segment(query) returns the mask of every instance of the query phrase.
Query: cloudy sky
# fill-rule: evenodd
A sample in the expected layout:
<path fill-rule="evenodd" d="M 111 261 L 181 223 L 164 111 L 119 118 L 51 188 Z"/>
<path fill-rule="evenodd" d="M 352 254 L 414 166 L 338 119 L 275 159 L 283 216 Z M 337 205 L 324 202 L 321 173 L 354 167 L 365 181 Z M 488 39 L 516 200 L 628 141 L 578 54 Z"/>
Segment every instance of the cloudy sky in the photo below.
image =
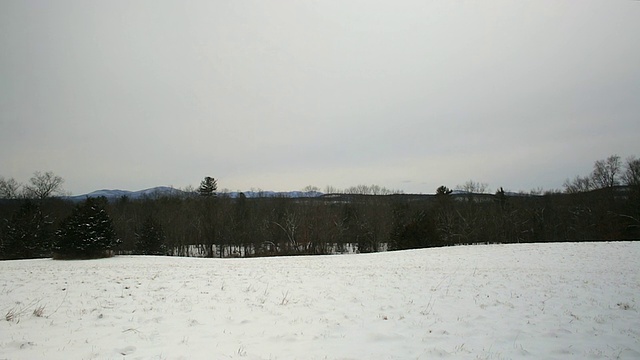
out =
<path fill-rule="evenodd" d="M 375 184 L 412 193 L 434 193 L 439 184 L 454 187 L 471 179 L 514 191 L 561 188 L 565 179 L 590 173 L 594 161 L 613 155 L 640 155 L 640 2 L 589 0 L 456 0 L 376 1 L 372 0 L 268 1 L 56 1 L 6 0 L 0 1 L 0 175 L 26 183 L 34 171 L 52 171 L 66 180 L 65 189 L 76 195 L 103 188 L 137 190 L 161 185 L 196 186 L 205 175 L 219 179 L 219 187 L 234 190 L 297 190 L 309 185 L 344 188 L 360 184 Z"/>

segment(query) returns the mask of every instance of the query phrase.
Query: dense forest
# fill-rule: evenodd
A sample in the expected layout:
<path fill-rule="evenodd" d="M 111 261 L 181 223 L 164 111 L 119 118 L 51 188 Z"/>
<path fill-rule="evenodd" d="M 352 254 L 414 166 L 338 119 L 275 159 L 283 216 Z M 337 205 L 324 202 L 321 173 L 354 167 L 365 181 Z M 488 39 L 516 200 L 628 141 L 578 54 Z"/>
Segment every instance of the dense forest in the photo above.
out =
<path fill-rule="evenodd" d="M 635 240 L 640 238 L 640 159 L 628 158 L 625 162 L 615 155 L 595 162 L 593 173 L 565 181 L 564 191 L 510 193 L 501 189 L 489 194 L 485 184 L 470 181 L 453 191 L 445 186 L 439 187 L 434 195 L 372 194 L 367 190 L 381 187 L 360 187 L 361 191 L 338 192 L 304 198 L 231 196 L 217 192 L 217 179 L 206 177 L 197 191 L 174 195 L 154 194 L 141 199 L 120 198 L 110 201 L 105 198 L 90 198 L 78 204 L 57 195 L 63 180 L 51 173 L 36 173 L 30 184 L 23 186 L 11 179 L 0 178 L 0 258 L 7 259 L 46 257 L 60 253 L 62 258 L 100 255 L 104 253 L 228 257 L 369 252 L 481 243 Z"/>

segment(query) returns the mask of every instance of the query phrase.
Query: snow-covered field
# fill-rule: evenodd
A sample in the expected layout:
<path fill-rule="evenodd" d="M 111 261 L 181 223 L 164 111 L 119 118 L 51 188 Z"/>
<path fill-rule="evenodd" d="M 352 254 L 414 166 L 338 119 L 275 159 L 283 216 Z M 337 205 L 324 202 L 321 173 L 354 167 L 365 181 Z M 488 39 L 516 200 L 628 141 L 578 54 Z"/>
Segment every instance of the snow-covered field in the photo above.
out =
<path fill-rule="evenodd" d="M 29 260 L 0 262 L 0 359 L 434 359 L 438 358 L 489 359 L 640 359 L 640 243 L 618 242 L 608 243 L 523 244 L 455 247 L 359 255 L 242 259 L 216 259 L 124 256 L 108 259 L 80 261 Z"/>

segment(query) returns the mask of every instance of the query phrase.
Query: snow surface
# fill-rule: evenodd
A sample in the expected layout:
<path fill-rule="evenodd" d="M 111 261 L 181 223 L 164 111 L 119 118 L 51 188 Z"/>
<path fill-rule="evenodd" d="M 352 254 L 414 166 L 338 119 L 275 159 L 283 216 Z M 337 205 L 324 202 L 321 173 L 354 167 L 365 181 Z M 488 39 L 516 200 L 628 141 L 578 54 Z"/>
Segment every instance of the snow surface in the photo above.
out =
<path fill-rule="evenodd" d="M 122 256 L 109 259 L 81 261 L 26 260 L 0 262 L 0 359 L 430 359 L 444 358 L 483 359 L 640 359 L 640 277 L 639 272 L 640 242 L 523 244 L 456 247 L 357 255 L 239 259 L 218 259 Z"/>

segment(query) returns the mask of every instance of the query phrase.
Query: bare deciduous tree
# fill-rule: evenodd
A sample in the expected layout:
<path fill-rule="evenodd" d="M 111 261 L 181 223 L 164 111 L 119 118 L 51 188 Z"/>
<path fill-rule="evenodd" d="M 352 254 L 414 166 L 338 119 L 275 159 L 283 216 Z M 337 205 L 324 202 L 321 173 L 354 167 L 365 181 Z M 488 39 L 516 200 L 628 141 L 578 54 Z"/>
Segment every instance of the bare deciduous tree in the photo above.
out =
<path fill-rule="evenodd" d="M 63 195 L 64 193 L 62 186 L 64 179 L 50 171 L 43 173 L 36 171 L 31 179 L 29 184 L 24 186 L 24 190 L 25 196 L 31 198 L 44 199 L 56 195 Z"/>
<path fill-rule="evenodd" d="M 347 194 L 364 195 L 383 195 L 400 194 L 404 193 L 400 190 L 394 190 L 374 184 L 370 185 L 359 184 L 361 185 L 352 186 L 347 189 L 343 192 Z"/>
<path fill-rule="evenodd" d="M 304 192 L 319 192 L 320 190 L 320 188 L 316 186 L 310 185 L 308 185 L 301 190 Z"/>
<path fill-rule="evenodd" d="M 299 245 L 297 239 L 297 231 L 300 225 L 299 217 L 297 213 L 290 211 L 286 211 L 281 221 L 280 222 L 274 221 L 273 222 L 276 226 L 280 228 L 285 234 L 287 238 L 288 242 L 287 246 L 289 247 L 290 251 L 299 252 L 300 250 Z"/>
<path fill-rule="evenodd" d="M 585 192 L 589 191 L 593 189 L 593 183 L 591 177 L 585 177 L 577 176 L 572 180 L 568 179 L 564 182 L 563 186 L 566 193 L 574 193 Z"/>
<path fill-rule="evenodd" d="M 337 194 L 342 192 L 341 190 L 331 185 L 327 185 L 324 190 L 325 194 Z"/>
<path fill-rule="evenodd" d="M 470 193 L 486 193 L 488 188 L 488 184 L 486 183 L 476 182 L 473 180 L 469 180 L 462 185 L 458 185 L 457 184 L 456 189 L 464 191 Z"/>
<path fill-rule="evenodd" d="M 622 167 L 619 155 L 613 155 L 604 160 L 599 160 L 595 162 L 593 171 L 591 177 L 593 184 L 596 188 L 604 188 L 613 187 L 619 184 L 618 178 Z"/>
<path fill-rule="evenodd" d="M 13 199 L 19 197 L 19 190 L 22 185 L 18 183 L 15 179 L 12 178 L 6 179 L 0 176 L 0 199 Z"/>
<path fill-rule="evenodd" d="M 625 166 L 625 171 L 622 175 L 622 178 L 625 185 L 630 186 L 640 186 L 640 159 L 636 159 L 634 156 L 627 158 Z"/>

